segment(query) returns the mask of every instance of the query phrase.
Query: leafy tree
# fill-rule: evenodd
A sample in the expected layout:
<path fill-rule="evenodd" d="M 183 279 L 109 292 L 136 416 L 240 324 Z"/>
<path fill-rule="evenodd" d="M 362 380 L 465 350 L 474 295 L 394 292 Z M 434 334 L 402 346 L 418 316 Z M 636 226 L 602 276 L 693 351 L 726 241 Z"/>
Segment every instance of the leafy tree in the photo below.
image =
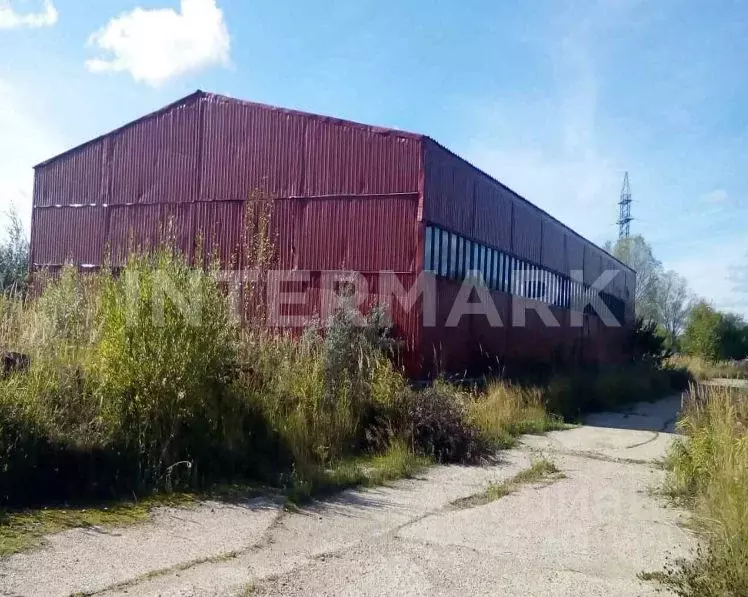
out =
<path fill-rule="evenodd" d="M 693 307 L 688 317 L 682 341 L 683 352 L 712 361 L 720 360 L 723 352 L 723 316 L 705 301 L 701 301 Z"/>
<path fill-rule="evenodd" d="M 664 360 L 671 355 L 671 351 L 667 348 L 665 336 L 660 332 L 659 327 L 653 320 L 645 321 L 643 318 L 637 317 L 634 328 L 631 331 L 629 338 L 629 352 L 633 361 L 638 362 L 644 362 L 657 366 L 661 366 Z"/>
<path fill-rule="evenodd" d="M 29 266 L 29 244 L 22 221 L 15 207 L 12 206 L 7 214 L 8 222 L 6 226 L 6 237 L 0 245 L 0 291 L 6 292 L 11 290 L 26 291 Z"/>
<path fill-rule="evenodd" d="M 606 247 L 614 256 L 636 271 L 637 275 L 635 296 L 636 312 L 637 317 L 641 317 L 646 320 L 659 321 L 659 304 L 658 297 L 659 283 L 663 274 L 663 268 L 661 262 L 655 258 L 651 247 L 641 235 L 636 235 L 628 238 L 620 239 L 613 245 L 609 243 Z"/>
<path fill-rule="evenodd" d="M 745 359 L 748 355 L 748 326 L 743 318 L 735 314 L 729 313 L 722 316 L 721 335 L 721 357 L 728 359 Z"/>
<path fill-rule="evenodd" d="M 670 269 L 661 276 L 657 284 L 657 289 L 655 301 L 657 306 L 657 320 L 663 327 L 668 337 L 670 346 L 676 347 L 678 337 L 683 331 L 690 311 L 693 305 L 694 300 L 688 286 L 686 279 Z"/>

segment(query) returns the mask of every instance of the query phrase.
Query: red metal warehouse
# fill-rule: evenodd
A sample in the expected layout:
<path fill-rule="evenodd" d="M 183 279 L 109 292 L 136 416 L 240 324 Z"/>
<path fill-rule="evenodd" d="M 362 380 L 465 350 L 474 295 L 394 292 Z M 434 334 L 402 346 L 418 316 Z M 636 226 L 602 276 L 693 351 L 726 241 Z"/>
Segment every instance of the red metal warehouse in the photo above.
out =
<path fill-rule="evenodd" d="M 36 166 L 32 221 L 31 258 L 34 269 L 57 268 L 68 262 L 84 267 L 122 264 L 132 246 L 145 247 L 161 242 L 169 226 L 169 237 L 188 255 L 199 237 L 213 243 L 225 267 L 241 261 L 243 217 L 251 198 L 259 193 L 272 199 L 278 269 L 309 272 L 305 304 L 298 308 L 311 316 L 320 309 L 319 280 L 324 271 L 356 271 L 364 275 L 373 299 L 382 293 L 380 271 L 393 272 L 404 288 L 414 285 L 423 271 L 433 271 L 435 324 L 425 320 L 421 301 L 411 308 L 392 307 L 395 334 L 404 341 L 405 363 L 414 374 L 440 369 L 459 372 L 486 357 L 507 360 L 614 362 L 625 358 L 626 335 L 634 321 L 635 272 L 519 195 L 426 136 L 375 127 L 238 100 L 199 91 L 168 106 Z M 463 281 L 471 270 L 479 270 L 503 325 L 493 326 L 484 315 L 465 315 L 454 327 L 446 324 Z M 606 269 L 618 272 L 601 297 L 622 325 L 608 326 L 589 308 L 583 309 L 582 326 L 572 325 L 575 285 L 569 277 L 572 270 L 583 271 L 582 287 L 592 284 Z M 560 326 L 547 326 L 531 308 L 523 326 L 511 325 L 516 311 L 541 304 L 556 316 Z"/>

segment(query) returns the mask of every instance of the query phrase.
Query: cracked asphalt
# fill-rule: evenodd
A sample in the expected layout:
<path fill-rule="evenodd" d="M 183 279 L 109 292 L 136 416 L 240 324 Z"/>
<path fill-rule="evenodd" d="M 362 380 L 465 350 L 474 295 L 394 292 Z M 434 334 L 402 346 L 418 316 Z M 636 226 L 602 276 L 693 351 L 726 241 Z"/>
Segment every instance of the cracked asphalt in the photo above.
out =
<path fill-rule="evenodd" d="M 696 543 L 684 526 L 688 514 L 670 506 L 654 491 L 665 478 L 660 464 L 673 437 L 672 427 L 681 400 L 673 398 L 653 404 L 640 404 L 625 413 L 594 415 L 584 426 L 539 437 L 525 437 L 519 448 L 501 454 L 501 462 L 485 467 L 435 466 L 416 479 L 400 481 L 386 487 L 347 491 L 294 512 L 284 512 L 280 500 L 256 499 L 237 506 L 209 502 L 188 510 L 161 508 L 150 522 L 122 529 L 76 529 L 51 536 L 40 550 L 15 555 L 0 561 L 0 595 L 65 597 L 78 593 L 107 596 L 233 596 L 237 595 L 340 596 L 396 595 L 621 596 L 656 595 L 656 586 L 637 580 L 637 573 L 661 569 L 667 558 L 688 555 Z M 455 509 L 450 502 L 484 491 L 489 482 L 505 481 L 530 465 L 541 454 L 555 463 L 566 477 L 552 483 L 527 486 L 495 502 L 469 509 Z"/>

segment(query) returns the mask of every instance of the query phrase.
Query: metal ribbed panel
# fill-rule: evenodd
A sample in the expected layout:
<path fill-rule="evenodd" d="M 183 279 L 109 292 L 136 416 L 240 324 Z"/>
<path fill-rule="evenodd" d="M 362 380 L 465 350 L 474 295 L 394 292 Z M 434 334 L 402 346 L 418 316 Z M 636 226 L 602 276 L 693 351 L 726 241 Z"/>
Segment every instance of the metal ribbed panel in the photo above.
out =
<path fill-rule="evenodd" d="M 490 179 L 482 177 L 476 181 L 474 233 L 476 239 L 504 250 L 511 250 L 512 212 L 512 203 L 513 199 L 510 193 Z"/>
<path fill-rule="evenodd" d="M 356 198 L 349 201 L 347 218 L 350 226 L 347 247 L 347 268 L 373 272 L 388 269 L 399 272 L 415 272 L 418 226 L 416 221 L 417 197 L 396 196 L 377 198 Z"/>
<path fill-rule="evenodd" d="M 327 270 L 344 269 L 346 265 L 346 256 L 348 240 L 348 222 L 344 219 L 346 215 L 346 202 L 338 199 L 320 200 L 305 202 L 303 211 L 298 241 L 299 245 L 299 269 Z"/>
<path fill-rule="evenodd" d="M 191 101 L 124 128 L 111 135 L 106 158 L 109 174 L 107 204 L 117 204 L 171 202 L 191 202 L 197 199 L 198 166 L 199 105 L 197 101 Z"/>
<path fill-rule="evenodd" d="M 195 204 L 185 203 L 176 203 L 172 204 L 163 204 L 161 214 L 162 222 L 162 233 L 161 237 L 164 243 L 171 247 L 178 249 L 181 253 L 189 258 L 195 248 L 194 233 L 194 222 Z"/>
<path fill-rule="evenodd" d="M 273 201 L 272 214 L 272 223 L 271 232 L 275 250 L 275 259 L 280 269 L 298 269 L 299 263 L 300 230 L 303 221 L 304 201 L 297 199 L 283 199 Z"/>
<path fill-rule="evenodd" d="M 460 285 L 456 282 L 442 278 L 436 278 L 435 282 L 436 302 L 436 327 L 424 327 L 421 334 L 420 357 L 423 369 L 428 373 L 439 374 L 446 372 L 466 371 L 470 367 L 476 352 L 473 336 L 470 316 L 466 316 L 461 319 L 456 327 L 446 327 L 446 323 L 459 291 Z"/>
<path fill-rule="evenodd" d="M 32 252 L 35 266 L 58 265 L 69 263 L 92 265 L 101 264 L 104 246 L 105 209 L 99 206 L 84 206 L 37 209 L 34 212 L 34 230 Z"/>
<path fill-rule="evenodd" d="M 196 204 L 195 221 L 195 240 L 202 245 L 203 254 L 206 260 L 211 261 L 218 257 L 221 267 L 234 269 L 241 266 L 242 252 L 243 248 L 242 233 L 244 222 L 244 202 L 203 202 Z"/>
<path fill-rule="evenodd" d="M 595 282 L 602 272 L 602 256 L 601 251 L 590 245 L 585 245 L 584 250 L 584 282 L 587 284 L 591 284 Z"/>
<path fill-rule="evenodd" d="M 568 275 L 568 269 L 566 261 L 565 236 L 565 232 L 561 226 L 556 222 L 548 218 L 543 218 L 542 223 L 542 247 L 541 264 L 550 269 L 566 275 Z"/>
<path fill-rule="evenodd" d="M 35 176 L 33 205 L 37 206 L 102 204 L 103 194 L 103 170 L 104 150 L 107 143 L 107 139 L 101 139 L 93 143 L 87 145 L 76 151 L 66 154 L 53 162 L 36 169 Z"/>
<path fill-rule="evenodd" d="M 569 271 L 576 270 L 584 270 L 584 243 L 578 236 L 571 233 L 566 233 L 566 252 L 567 266 Z"/>
<path fill-rule="evenodd" d="M 322 270 L 343 269 L 370 272 L 385 270 L 401 272 L 413 272 L 415 268 L 418 227 L 416 221 L 417 197 L 394 196 L 377 198 L 345 198 L 298 200 L 303 202 L 303 210 L 293 214 L 300 219 L 300 225 L 292 227 L 299 234 L 292 244 L 298 247 L 298 265 L 299 269 Z M 291 229 L 290 224 L 284 224 L 284 228 Z"/>
<path fill-rule="evenodd" d="M 425 142 L 425 194 L 423 219 L 469 236 L 473 236 L 473 225 L 475 193 L 474 176 L 469 166 L 430 140 Z"/>
<path fill-rule="evenodd" d="M 303 195 L 406 193 L 417 192 L 420 167 L 420 141 L 412 137 L 403 137 L 392 131 L 383 132 L 378 129 L 366 129 L 320 118 L 306 117 L 305 122 Z M 288 143 L 296 144 L 299 140 L 291 138 Z"/>
<path fill-rule="evenodd" d="M 514 228 L 513 226 L 512 244 L 513 252 L 521 258 L 530 260 L 536 263 L 540 263 L 541 251 L 541 246 L 540 242 L 542 221 L 539 212 L 523 202 L 516 200 L 514 204 L 513 216 Z"/>
<path fill-rule="evenodd" d="M 111 206 L 107 208 L 108 216 L 108 236 L 107 240 L 110 252 L 111 264 L 116 265 L 122 265 L 132 253 L 138 253 L 150 251 L 159 245 L 161 236 L 161 205 L 131 205 L 129 206 Z"/>
<path fill-rule="evenodd" d="M 302 195 L 302 168 L 305 118 L 299 115 L 210 96 L 203 99 L 204 119 L 200 193 L 201 200 L 246 200 L 253 194 L 260 193 L 274 197 L 289 197 Z"/>

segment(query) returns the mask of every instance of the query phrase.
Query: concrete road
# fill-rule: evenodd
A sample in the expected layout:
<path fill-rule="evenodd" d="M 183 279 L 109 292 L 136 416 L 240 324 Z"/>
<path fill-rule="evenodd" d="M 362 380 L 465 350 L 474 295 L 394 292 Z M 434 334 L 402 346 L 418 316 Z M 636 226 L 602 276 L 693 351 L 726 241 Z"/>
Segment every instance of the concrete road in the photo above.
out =
<path fill-rule="evenodd" d="M 586 426 L 541 437 L 526 437 L 520 448 L 503 453 L 501 463 L 484 467 L 434 467 L 417 479 L 398 482 L 389 487 L 349 491 L 290 514 L 273 500 L 256 500 L 239 507 L 208 503 L 191 510 L 162 509 L 150 523 L 115 531 L 73 530 L 51 537 L 46 548 L 0 560 L 0 595 L 63 596 L 79 593 L 112 596 L 196 596 L 273 595 L 324 596 L 413 595 L 443 596 L 504 595 L 637 597 L 656 594 L 654 586 L 638 581 L 636 573 L 661 569 L 668 556 L 688 555 L 695 541 L 682 525 L 687 514 L 670 507 L 653 492 L 665 478 L 660 463 L 673 437 L 669 434 L 680 400 L 675 398 L 655 404 L 641 404 L 625 413 L 592 416 Z M 451 502 L 484 491 L 488 483 L 508 479 L 529 466 L 541 454 L 556 463 L 566 477 L 549 484 L 527 487 L 487 505 L 459 510 Z"/>

